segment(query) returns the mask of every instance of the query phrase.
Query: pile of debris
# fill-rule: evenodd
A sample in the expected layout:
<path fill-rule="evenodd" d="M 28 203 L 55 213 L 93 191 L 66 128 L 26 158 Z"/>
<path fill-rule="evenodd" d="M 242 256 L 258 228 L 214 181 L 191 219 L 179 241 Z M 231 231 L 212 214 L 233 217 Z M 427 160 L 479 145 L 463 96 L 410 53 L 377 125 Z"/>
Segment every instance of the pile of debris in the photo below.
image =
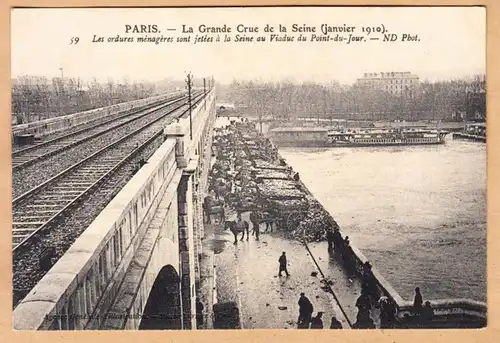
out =
<path fill-rule="evenodd" d="M 331 216 L 321 205 L 318 201 L 314 200 L 315 201 L 310 201 L 310 205 L 306 216 L 292 233 L 293 238 L 298 239 L 304 239 L 308 242 L 318 242 L 327 240 L 327 231 L 332 230 L 337 224 Z"/>
<path fill-rule="evenodd" d="M 299 183 L 298 173 L 294 178 L 292 168 L 279 156 L 277 148 L 266 138 L 256 132 L 254 126 L 238 123 L 227 128 L 222 132 L 218 129 L 217 144 L 217 161 L 213 172 L 215 178 L 234 176 L 234 205 L 242 209 L 250 209 L 259 204 L 279 217 L 284 229 L 290 238 L 300 240 L 304 238 L 309 242 L 327 241 L 326 233 L 338 225 L 331 216 L 314 197 L 307 194 Z"/>

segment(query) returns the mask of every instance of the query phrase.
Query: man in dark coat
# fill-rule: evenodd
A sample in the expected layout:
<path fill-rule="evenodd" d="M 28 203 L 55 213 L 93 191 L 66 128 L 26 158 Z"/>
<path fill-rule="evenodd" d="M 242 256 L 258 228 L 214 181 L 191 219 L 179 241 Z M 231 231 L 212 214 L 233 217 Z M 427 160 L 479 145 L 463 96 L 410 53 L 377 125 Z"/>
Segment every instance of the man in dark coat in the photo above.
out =
<path fill-rule="evenodd" d="M 343 241 L 343 239 L 339 229 L 337 225 L 334 229 L 333 235 L 333 239 L 334 247 L 335 251 L 340 251 L 342 247 Z"/>
<path fill-rule="evenodd" d="M 434 316 L 434 311 L 429 301 L 426 301 L 421 313 L 422 315 L 422 321 L 425 323 L 431 322 Z"/>
<path fill-rule="evenodd" d="M 257 209 L 250 214 L 250 220 L 252 223 L 252 236 L 255 232 L 256 240 L 259 240 L 260 231 L 260 227 L 261 215 L 259 211 Z"/>
<path fill-rule="evenodd" d="M 306 297 L 304 293 L 301 293 L 300 296 L 298 303 L 299 307 L 299 314 L 298 323 L 299 325 L 304 324 L 306 324 L 308 328 L 310 321 L 311 323 L 311 317 L 314 309 L 312 304 L 308 298 Z"/>
<path fill-rule="evenodd" d="M 332 251 L 334 243 L 335 235 L 334 237 L 334 232 L 332 230 L 328 230 L 327 232 L 328 250 L 328 251 Z"/>
<path fill-rule="evenodd" d="M 416 316 L 420 316 L 422 310 L 422 306 L 423 302 L 422 296 L 420 292 L 420 288 L 416 286 L 415 290 L 415 294 L 413 306 L 413 311 Z"/>
<path fill-rule="evenodd" d="M 323 312 L 318 312 L 317 316 L 311 319 L 310 329 L 323 329 L 323 325 L 322 316 Z"/>
<path fill-rule="evenodd" d="M 376 281 L 372 271 L 372 267 L 369 261 L 366 261 L 363 265 L 362 283 L 362 287 L 365 291 L 369 295 L 374 299 L 378 299 L 378 293 Z"/>
<path fill-rule="evenodd" d="M 204 307 L 199 298 L 196 298 L 196 315 L 197 327 L 200 328 L 203 326 L 203 311 Z"/>
<path fill-rule="evenodd" d="M 279 272 L 278 276 L 281 277 L 283 271 L 285 272 L 287 277 L 290 275 L 287 269 L 287 260 L 285 252 L 283 252 L 278 261 L 279 263 Z"/>
<path fill-rule="evenodd" d="M 396 307 L 393 301 L 384 296 L 379 299 L 381 309 L 380 316 L 380 322 L 381 328 L 392 328 L 395 326 L 396 322 Z"/>
<path fill-rule="evenodd" d="M 337 320 L 335 316 L 332 316 L 330 327 L 330 329 L 342 329 L 342 324 Z"/>

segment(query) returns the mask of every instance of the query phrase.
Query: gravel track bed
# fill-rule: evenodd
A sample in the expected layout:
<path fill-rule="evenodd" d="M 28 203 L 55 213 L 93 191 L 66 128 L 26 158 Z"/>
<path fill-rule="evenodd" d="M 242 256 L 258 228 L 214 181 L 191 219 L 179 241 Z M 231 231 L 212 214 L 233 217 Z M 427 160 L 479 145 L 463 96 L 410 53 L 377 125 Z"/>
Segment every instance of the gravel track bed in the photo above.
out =
<path fill-rule="evenodd" d="M 62 177 L 59 182 L 48 185 L 40 194 L 46 193 L 63 184 L 67 180 L 74 177 L 74 174 L 83 168 L 88 168 L 96 170 L 99 167 L 103 166 L 110 158 L 114 159 L 121 160 L 127 156 L 135 150 L 137 146 L 141 146 L 161 130 L 164 126 L 166 124 L 173 121 L 172 115 L 163 119 L 138 133 L 96 157 L 80 166 L 74 171 Z M 26 207 L 33 204 L 31 197 L 28 201 L 22 202 L 13 207 L 13 217 L 35 215 L 41 210 L 49 210 L 53 208 L 51 206 L 34 208 Z M 85 181 L 96 182 L 104 173 L 103 171 L 92 176 L 86 176 Z M 37 194 L 35 194 L 33 199 L 37 199 Z M 61 197 L 64 193 L 60 193 Z"/>
<path fill-rule="evenodd" d="M 122 116 L 130 114 L 131 110 L 127 110 L 121 112 L 99 118 L 93 121 L 80 124 L 61 131 L 56 132 L 40 137 L 40 140 L 37 140 L 36 143 L 37 144 L 64 136 L 68 134 L 76 132 L 83 129 L 88 128 L 97 124 L 107 121 L 107 120 L 120 118 Z M 20 146 L 13 143 L 12 148 L 13 153 L 19 150 L 26 148 L 26 146 Z"/>
<path fill-rule="evenodd" d="M 93 130 L 93 131 L 103 127 L 103 125 L 109 127 L 115 124 L 117 120 L 123 120 L 132 116 L 138 115 L 137 111 L 144 111 L 156 106 L 160 105 L 161 103 L 165 103 L 165 101 L 161 101 L 144 107 L 140 109 L 124 110 L 118 113 L 103 116 L 92 121 L 73 126 L 67 129 L 44 136 L 38 141 L 35 142 L 38 144 L 65 136 L 87 128 Z M 13 144 L 12 153 L 14 153 L 18 151 L 26 148 L 28 146 L 19 146 Z M 90 134 L 89 130 L 83 133 L 84 137 L 85 136 Z M 101 126 L 95 128 L 91 128 L 96 125 L 101 125 Z M 78 134 L 72 138 L 79 136 Z M 169 99 L 169 101 L 174 99 Z"/>
<path fill-rule="evenodd" d="M 28 291 L 32 289 L 41 279 L 47 273 L 38 268 L 38 260 L 37 256 L 45 247 L 56 247 L 56 261 L 60 258 L 106 206 L 126 184 L 133 177 L 133 170 L 137 162 L 142 158 L 146 160 L 160 147 L 164 139 L 160 136 L 139 154 L 119 168 L 119 170 L 91 195 L 87 198 L 85 202 L 67 214 L 65 218 L 61 220 L 57 226 L 39 236 L 40 240 L 32 243 L 29 249 L 13 256 L 13 288 Z M 14 297 L 13 302 L 14 307 L 25 297 L 19 295 Z"/>
<path fill-rule="evenodd" d="M 96 127 L 91 127 L 89 125 L 87 130 L 78 133 L 69 137 L 64 138 L 54 144 L 43 146 L 30 150 L 25 153 L 20 153 L 16 157 L 25 155 L 26 154 L 32 155 L 33 154 L 46 154 L 58 150 L 62 148 L 62 146 L 66 146 L 71 143 L 84 138 L 101 132 L 137 117 L 139 117 L 143 114 L 137 113 L 133 114 L 125 114 L 111 121 L 102 124 Z"/>
<path fill-rule="evenodd" d="M 80 124 L 61 131 L 55 132 L 42 137 L 40 141 L 37 141 L 37 143 L 41 143 L 50 140 L 81 130 L 106 121 L 112 119 L 116 119 L 130 114 L 138 110 L 137 108 L 134 110 L 124 110 L 120 112 L 113 114 L 103 116 L 92 121 Z M 12 152 L 26 148 L 26 146 L 20 146 L 12 143 Z M 148 109 L 149 106 L 143 107 Z M 161 103 L 160 101 L 154 105 Z"/>
<path fill-rule="evenodd" d="M 34 164 L 13 172 L 12 178 L 13 182 L 12 194 L 14 199 L 64 170 L 129 133 L 141 126 L 155 119 L 164 115 L 169 109 L 162 109 L 136 121 L 89 140 L 60 153 Z M 167 117 L 152 126 L 164 125 L 170 120 L 171 114 Z"/>

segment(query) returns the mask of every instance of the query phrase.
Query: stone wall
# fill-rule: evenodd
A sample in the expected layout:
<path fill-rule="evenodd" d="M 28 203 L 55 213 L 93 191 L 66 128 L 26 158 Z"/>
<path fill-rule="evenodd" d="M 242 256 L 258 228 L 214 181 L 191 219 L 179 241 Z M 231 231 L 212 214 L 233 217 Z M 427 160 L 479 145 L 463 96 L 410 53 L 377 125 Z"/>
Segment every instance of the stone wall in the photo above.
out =
<path fill-rule="evenodd" d="M 118 287 L 153 217 L 160 198 L 158 194 L 164 192 L 177 171 L 177 164 L 175 158 L 175 141 L 167 140 L 100 214 L 70 248 L 15 309 L 13 315 L 13 328 L 19 330 L 41 330 L 45 329 L 62 330 L 75 330 L 99 326 L 116 295 Z"/>
<path fill-rule="evenodd" d="M 184 92 L 174 92 L 143 99 L 127 102 L 81 112 L 25 124 L 15 125 L 12 128 L 12 138 L 17 135 L 30 134 L 40 137 L 67 129 L 71 127 L 104 118 L 107 116 L 113 115 L 123 111 L 130 110 L 161 102 L 177 96 Z"/>

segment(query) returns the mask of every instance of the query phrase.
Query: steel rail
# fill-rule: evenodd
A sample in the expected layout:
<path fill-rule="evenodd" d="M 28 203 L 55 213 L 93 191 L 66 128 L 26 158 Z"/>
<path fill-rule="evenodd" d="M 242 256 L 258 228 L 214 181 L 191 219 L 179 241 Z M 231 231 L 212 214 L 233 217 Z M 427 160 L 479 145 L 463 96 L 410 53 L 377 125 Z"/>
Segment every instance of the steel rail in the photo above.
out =
<path fill-rule="evenodd" d="M 26 229 L 25 231 L 33 231 L 28 235 L 12 249 L 13 253 L 18 252 L 37 236 L 56 222 L 65 213 L 72 207 L 80 201 L 94 189 L 101 184 L 107 179 L 121 166 L 136 155 L 140 151 L 161 135 L 163 131 L 160 130 L 131 153 L 117 163 L 96 181 L 71 200 L 47 220 L 44 224 L 33 230 Z M 64 176 L 71 172 L 75 171 L 84 164 L 98 157 L 112 148 L 144 130 L 153 124 L 185 106 L 187 104 L 183 104 L 168 112 L 163 116 L 151 122 L 146 124 L 107 146 L 81 161 L 63 171 L 57 175 L 35 188 L 29 191 L 17 198 L 13 201 L 13 206 L 25 200 L 49 185 L 57 181 Z M 171 118 L 172 121 L 188 112 L 189 107 L 182 112 Z M 193 107 L 200 103 L 203 98 L 203 94 L 193 103 Z"/>
<path fill-rule="evenodd" d="M 80 124 L 77 124 L 69 128 L 69 130 L 74 129 L 76 131 L 65 133 L 61 133 L 62 130 L 51 133 L 47 141 L 43 141 L 37 144 L 12 150 L 12 156 L 16 155 L 14 154 L 27 152 L 32 149 L 35 149 L 43 145 L 48 142 L 52 143 L 53 142 L 59 139 L 63 139 L 70 135 L 79 133 L 90 128 L 91 129 L 97 126 L 106 124 L 107 122 L 124 117 L 128 115 L 139 113 L 141 111 L 158 105 L 163 102 L 177 98 L 174 96 L 170 99 L 162 100 L 158 100 L 153 103 L 144 106 L 140 108 L 130 109 L 124 109 L 116 113 L 96 118 Z M 182 95 L 177 95 L 178 98 Z M 52 136 L 54 138 L 49 138 Z"/>
<path fill-rule="evenodd" d="M 174 103 L 184 100 L 184 96 L 181 96 L 174 99 L 169 99 L 168 103 L 161 104 L 155 103 L 154 105 L 148 106 L 109 120 L 82 129 L 53 139 L 22 150 L 18 150 L 12 153 L 12 167 L 13 171 L 31 165 L 36 162 L 42 160 L 69 149 L 79 144 L 83 143 L 100 135 L 106 134 L 114 129 L 128 124 Z M 35 150 L 50 147 L 52 144 L 59 143 L 64 140 L 95 129 L 109 124 L 117 120 L 122 120 L 132 116 L 137 116 L 130 119 L 112 126 L 106 129 L 84 137 L 78 140 L 68 142 L 68 144 L 18 164 L 14 164 L 16 159 L 16 158 L 23 157 L 22 155 L 26 153 L 31 153 Z"/>

